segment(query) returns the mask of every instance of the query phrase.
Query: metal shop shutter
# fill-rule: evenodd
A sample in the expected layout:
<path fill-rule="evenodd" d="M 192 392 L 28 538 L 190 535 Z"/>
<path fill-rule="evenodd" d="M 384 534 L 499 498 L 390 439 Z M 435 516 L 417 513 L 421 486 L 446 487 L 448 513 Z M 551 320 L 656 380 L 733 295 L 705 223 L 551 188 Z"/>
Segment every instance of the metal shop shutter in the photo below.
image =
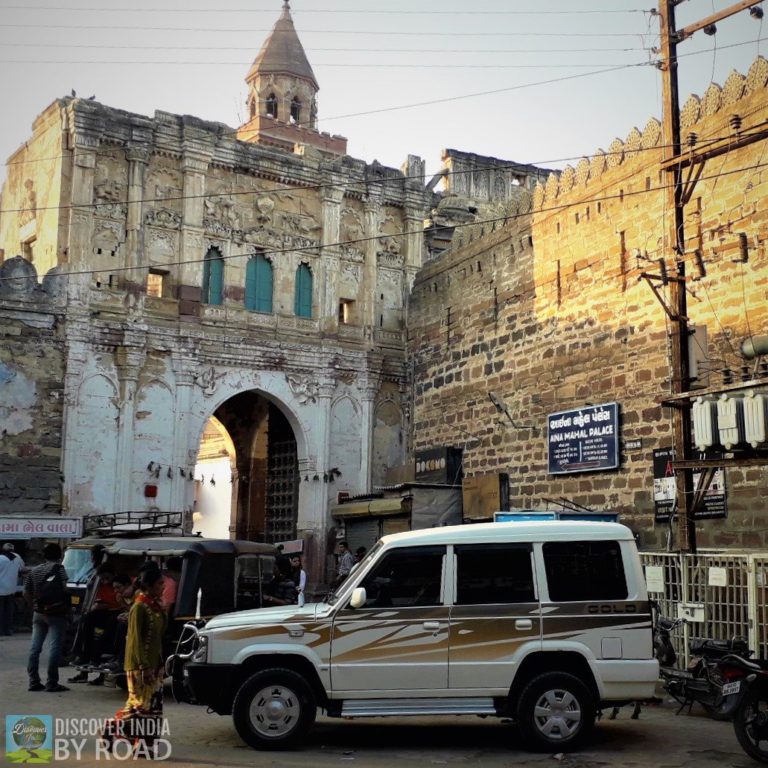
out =
<path fill-rule="evenodd" d="M 379 518 L 365 518 L 361 519 L 348 519 L 345 521 L 346 533 L 346 539 L 349 549 L 354 553 L 358 547 L 363 546 L 366 550 L 370 549 L 380 537 L 380 522 Z"/>
<path fill-rule="evenodd" d="M 397 533 L 404 532 L 411 530 L 410 520 L 408 516 L 400 516 L 396 517 L 381 518 L 382 526 L 381 536 Z"/>

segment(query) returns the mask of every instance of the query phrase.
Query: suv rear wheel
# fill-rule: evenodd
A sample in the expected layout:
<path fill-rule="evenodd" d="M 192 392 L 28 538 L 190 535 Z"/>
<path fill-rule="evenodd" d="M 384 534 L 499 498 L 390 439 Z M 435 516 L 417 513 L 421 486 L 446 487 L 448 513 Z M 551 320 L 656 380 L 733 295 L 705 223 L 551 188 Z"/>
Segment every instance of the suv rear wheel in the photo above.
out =
<path fill-rule="evenodd" d="M 233 719 L 236 729 L 243 740 L 250 746 L 257 749 L 285 749 L 293 746 L 301 740 L 315 721 L 317 706 L 313 692 L 303 677 L 294 671 L 280 668 L 262 670 L 248 678 L 236 694 L 233 705 Z"/>
<path fill-rule="evenodd" d="M 596 714 L 594 698 L 585 684 L 579 678 L 567 673 L 551 672 L 542 674 L 532 679 L 522 691 L 517 709 L 517 724 L 526 743 L 534 749 L 559 751 L 580 744 L 593 728 Z"/>

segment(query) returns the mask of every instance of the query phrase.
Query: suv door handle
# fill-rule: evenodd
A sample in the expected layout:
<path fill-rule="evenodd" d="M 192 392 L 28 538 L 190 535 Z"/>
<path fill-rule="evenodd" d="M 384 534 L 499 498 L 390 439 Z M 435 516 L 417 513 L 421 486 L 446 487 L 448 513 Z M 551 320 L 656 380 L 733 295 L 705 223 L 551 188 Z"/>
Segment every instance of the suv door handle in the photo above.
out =
<path fill-rule="evenodd" d="M 515 622 L 515 629 L 522 630 L 528 630 L 532 629 L 533 625 L 532 620 L 528 619 L 517 619 Z"/>
<path fill-rule="evenodd" d="M 436 621 L 425 621 L 423 624 L 423 628 L 428 631 L 438 631 L 440 628 L 440 622 Z"/>

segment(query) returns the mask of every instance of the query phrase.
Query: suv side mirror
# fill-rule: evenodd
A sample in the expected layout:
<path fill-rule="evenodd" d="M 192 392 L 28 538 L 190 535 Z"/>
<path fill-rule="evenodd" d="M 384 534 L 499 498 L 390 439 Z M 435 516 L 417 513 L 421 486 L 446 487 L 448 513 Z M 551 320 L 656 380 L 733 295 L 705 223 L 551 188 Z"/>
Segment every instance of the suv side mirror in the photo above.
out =
<path fill-rule="evenodd" d="M 360 608 L 364 606 L 366 602 L 367 598 L 366 591 L 364 587 L 356 587 L 353 591 L 350 601 L 350 607 L 354 609 Z"/>

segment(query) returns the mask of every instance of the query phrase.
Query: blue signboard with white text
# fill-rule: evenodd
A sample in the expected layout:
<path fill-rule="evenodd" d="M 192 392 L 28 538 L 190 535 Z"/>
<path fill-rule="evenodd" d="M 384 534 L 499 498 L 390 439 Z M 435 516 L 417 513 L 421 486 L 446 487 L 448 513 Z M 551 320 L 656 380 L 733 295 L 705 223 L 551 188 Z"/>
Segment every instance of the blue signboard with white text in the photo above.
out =
<path fill-rule="evenodd" d="M 548 474 L 561 474 L 612 469 L 619 467 L 619 409 L 617 403 L 609 403 L 573 410 L 565 411 L 549 415 L 547 424 L 548 438 Z"/>

